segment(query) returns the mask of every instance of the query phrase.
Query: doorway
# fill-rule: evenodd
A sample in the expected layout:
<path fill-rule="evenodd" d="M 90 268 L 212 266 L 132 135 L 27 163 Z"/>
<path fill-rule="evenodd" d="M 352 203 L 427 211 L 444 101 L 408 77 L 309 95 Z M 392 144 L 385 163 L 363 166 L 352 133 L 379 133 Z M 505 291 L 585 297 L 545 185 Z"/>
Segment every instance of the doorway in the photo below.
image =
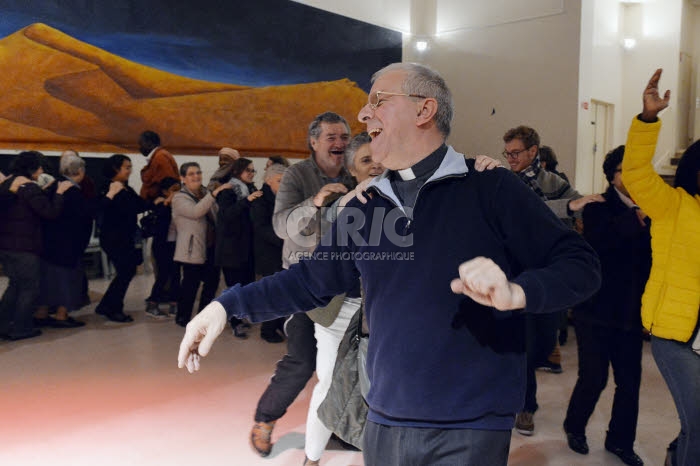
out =
<path fill-rule="evenodd" d="M 613 117 L 614 105 L 599 100 L 591 99 L 591 125 L 593 126 L 592 137 L 592 159 L 594 165 L 593 169 L 592 192 L 597 193 L 601 193 L 606 190 L 608 184 L 602 168 L 605 155 L 612 149 L 613 131 Z"/>

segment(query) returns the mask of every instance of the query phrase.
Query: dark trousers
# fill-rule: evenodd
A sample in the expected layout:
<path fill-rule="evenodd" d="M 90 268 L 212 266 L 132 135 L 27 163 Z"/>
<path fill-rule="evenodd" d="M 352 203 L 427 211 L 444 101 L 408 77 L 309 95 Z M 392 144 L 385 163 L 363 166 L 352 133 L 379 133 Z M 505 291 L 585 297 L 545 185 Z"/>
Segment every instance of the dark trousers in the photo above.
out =
<path fill-rule="evenodd" d="M 26 252 L 0 251 L 0 262 L 9 281 L 8 286 L 0 301 L 0 333 L 12 337 L 18 337 L 30 334 L 34 330 L 33 321 L 33 314 L 39 292 L 40 260 L 38 255 Z"/>
<path fill-rule="evenodd" d="M 182 281 L 180 287 L 180 297 L 178 300 L 178 306 L 176 320 L 179 323 L 187 323 L 192 317 L 192 313 L 197 293 L 201 283 L 203 283 L 198 310 L 200 311 L 214 299 L 218 287 L 220 274 L 220 269 L 216 267 L 209 261 L 204 264 L 190 264 L 182 263 Z"/>
<path fill-rule="evenodd" d="M 641 329 L 637 331 L 626 331 L 581 321 L 578 319 L 575 328 L 578 347 L 579 367 L 578 378 L 570 400 L 564 425 L 565 432 L 584 435 L 587 423 L 594 410 L 601 393 L 607 384 L 609 369 L 611 364 L 616 385 L 606 443 L 625 449 L 632 449 L 636 434 L 639 403 L 639 395 L 641 379 L 642 339 Z"/>
<path fill-rule="evenodd" d="M 262 322 L 260 331 L 261 337 L 266 338 L 276 335 L 277 331 L 284 332 L 284 323 L 286 319 L 283 317 L 282 317 L 268 321 Z M 256 280 L 260 280 L 265 276 L 271 275 L 273 274 L 264 275 L 256 274 Z"/>
<path fill-rule="evenodd" d="M 252 264 L 248 263 L 245 263 L 238 267 L 222 267 L 225 282 L 227 287 L 231 287 L 237 284 L 245 285 L 254 281 L 254 273 Z M 234 327 L 242 321 L 233 315 L 229 321 L 232 327 Z"/>
<path fill-rule="evenodd" d="M 152 253 L 156 264 L 155 281 L 148 301 L 159 303 L 166 302 L 175 302 L 179 299 L 180 277 L 180 266 L 174 262 L 173 258 L 175 250 L 175 242 L 157 242 L 154 240 L 152 247 Z"/>
<path fill-rule="evenodd" d="M 113 263 L 116 273 L 102 299 L 95 310 L 99 309 L 99 313 L 104 314 L 123 313 L 124 299 L 130 283 L 136 273 L 137 267 L 142 261 L 141 256 L 141 252 L 132 247 L 111 247 L 103 245 L 103 248 L 107 254 L 109 260 Z"/>
<path fill-rule="evenodd" d="M 314 334 L 314 323 L 305 313 L 299 313 L 290 317 L 286 323 L 285 328 L 287 336 L 287 354 L 278 362 L 273 376 L 267 388 L 259 400 L 255 415 L 255 422 L 271 422 L 277 420 L 285 414 L 287 409 L 305 386 L 315 371 L 316 353 L 316 340 Z"/>
<path fill-rule="evenodd" d="M 546 361 L 548 357 L 554 348 L 561 317 L 561 312 L 552 312 L 554 313 L 534 314 L 526 314 L 526 339 L 527 361 L 527 376 L 525 402 L 524 411 L 533 413 L 539 408 L 536 400 L 537 386 L 535 371 L 536 367 Z"/>
<path fill-rule="evenodd" d="M 506 466 L 508 459 L 511 431 L 490 431 L 486 430 L 421 428 L 386 426 L 367 421 L 363 439 L 363 458 L 366 466 L 422 466 L 426 465 L 493 466 Z"/>

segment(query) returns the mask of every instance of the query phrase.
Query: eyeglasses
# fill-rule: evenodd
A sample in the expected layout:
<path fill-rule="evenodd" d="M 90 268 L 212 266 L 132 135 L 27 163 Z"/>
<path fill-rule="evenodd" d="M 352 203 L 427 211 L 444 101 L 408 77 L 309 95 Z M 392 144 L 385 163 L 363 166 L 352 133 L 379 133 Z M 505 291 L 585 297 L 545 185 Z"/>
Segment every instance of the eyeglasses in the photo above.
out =
<path fill-rule="evenodd" d="M 368 99 L 368 105 L 372 110 L 376 110 L 388 97 L 395 96 L 402 96 L 416 98 L 420 98 L 424 99 L 428 97 L 416 94 L 396 93 L 384 91 L 376 91 L 369 94 Z M 386 98 L 382 99 L 382 96 L 389 96 Z"/>
<path fill-rule="evenodd" d="M 502 153 L 503 157 L 515 159 L 519 158 L 520 154 L 530 149 L 531 145 L 530 147 L 520 150 L 516 151 L 508 152 L 504 150 Z"/>
<path fill-rule="evenodd" d="M 202 173 L 202 171 L 188 171 L 186 174 L 186 176 L 190 176 L 201 175 Z"/>
<path fill-rule="evenodd" d="M 255 174 L 258 172 L 254 169 L 250 168 L 246 168 L 245 171 L 249 173 Z"/>

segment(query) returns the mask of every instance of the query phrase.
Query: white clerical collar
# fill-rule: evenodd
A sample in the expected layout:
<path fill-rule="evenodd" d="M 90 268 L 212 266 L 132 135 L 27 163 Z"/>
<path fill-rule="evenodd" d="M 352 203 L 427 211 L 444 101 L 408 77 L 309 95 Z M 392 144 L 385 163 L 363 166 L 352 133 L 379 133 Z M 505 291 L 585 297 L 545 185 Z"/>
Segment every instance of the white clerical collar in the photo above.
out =
<path fill-rule="evenodd" d="M 406 168 L 408 169 L 397 170 L 398 175 L 400 176 L 403 181 L 407 181 L 416 179 L 416 176 L 413 171 L 412 168 Z"/>
<path fill-rule="evenodd" d="M 622 202 L 629 208 L 633 208 L 637 206 L 632 199 L 624 194 L 616 187 L 614 187 L 614 188 Z"/>

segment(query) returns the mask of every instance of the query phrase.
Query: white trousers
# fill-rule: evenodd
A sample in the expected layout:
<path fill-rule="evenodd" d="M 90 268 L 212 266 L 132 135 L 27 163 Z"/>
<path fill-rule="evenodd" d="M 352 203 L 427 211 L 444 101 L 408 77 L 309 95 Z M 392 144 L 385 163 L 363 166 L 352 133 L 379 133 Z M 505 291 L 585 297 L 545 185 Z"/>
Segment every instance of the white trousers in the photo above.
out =
<path fill-rule="evenodd" d="M 318 461 L 321 456 L 332 433 L 318 418 L 317 411 L 329 391 L 339 346 L 344 336 L 350 321 L 360 307 L 361 298 L 345 298 L 338 315 L 334 322 L 328 327 L 324 327 L 318 324 L 314 324 L 317 343 L 316 372 L 318 382 L 314 387 L 307 416 L 305 450 L 306 456 L 311 460 Z"/>

